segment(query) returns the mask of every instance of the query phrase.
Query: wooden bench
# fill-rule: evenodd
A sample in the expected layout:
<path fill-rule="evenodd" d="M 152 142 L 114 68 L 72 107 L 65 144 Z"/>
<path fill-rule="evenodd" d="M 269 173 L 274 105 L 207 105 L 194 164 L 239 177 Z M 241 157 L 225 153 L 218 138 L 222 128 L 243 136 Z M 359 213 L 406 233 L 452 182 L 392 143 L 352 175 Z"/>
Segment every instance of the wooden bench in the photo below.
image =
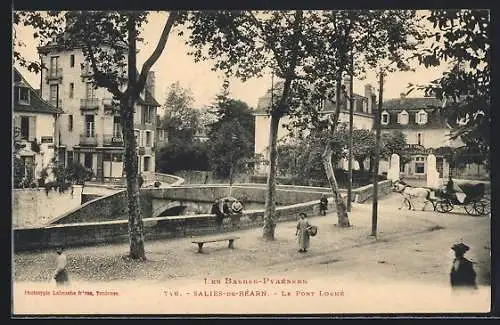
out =
<path fill-rule="evenodd" d="M 202 249 L 204 244 L 207 243 L 218 242 L 227 240 L 229 242 L 228 247 L 228 248 L 232 249 L 234 248 L 233 244 L 236 239 L 240 239 L 237 237 L 232 236 L 234 237 L 229 237 L 211 238 L 201 239 L 192 241 L 192 243 L 193 243 L 198 245 L 198 253 L 203 253 Z"/>

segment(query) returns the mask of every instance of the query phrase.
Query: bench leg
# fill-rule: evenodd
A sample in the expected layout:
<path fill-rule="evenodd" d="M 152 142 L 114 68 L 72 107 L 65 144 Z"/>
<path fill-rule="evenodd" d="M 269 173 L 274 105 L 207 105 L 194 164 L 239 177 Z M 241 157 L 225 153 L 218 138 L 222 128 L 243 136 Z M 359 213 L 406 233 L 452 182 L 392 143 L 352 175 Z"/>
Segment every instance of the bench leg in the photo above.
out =
<path fill-rule="evenodd" d="M 203 243 L 198 243 L 198 253 L 203 253 L 202 246 L 203 248 Z"/>
<path fill-rule="evenodd" d="M 233 245 L 234 240 L 232 239 L 230 239 L 229 242 L 228 248 L 233 249 L 234 248 Z"/>

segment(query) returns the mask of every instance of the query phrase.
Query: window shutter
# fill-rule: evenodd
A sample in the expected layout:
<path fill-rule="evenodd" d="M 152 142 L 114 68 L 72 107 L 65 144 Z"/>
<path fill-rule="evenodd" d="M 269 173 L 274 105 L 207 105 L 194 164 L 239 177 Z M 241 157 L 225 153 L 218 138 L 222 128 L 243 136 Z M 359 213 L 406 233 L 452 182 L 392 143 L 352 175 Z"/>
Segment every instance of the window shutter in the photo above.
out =
<path fill-rule="evenodd" d="M 36 140 L 36 117 L 34 116 L 30 116 L 29 119 L 29 141 L 32 141 Z"/>
<path fill-rule="evenodd" d="M 141 124 L 145 124 L 145 115 L 146 107 L 142 106 L 141 107 Z"/>

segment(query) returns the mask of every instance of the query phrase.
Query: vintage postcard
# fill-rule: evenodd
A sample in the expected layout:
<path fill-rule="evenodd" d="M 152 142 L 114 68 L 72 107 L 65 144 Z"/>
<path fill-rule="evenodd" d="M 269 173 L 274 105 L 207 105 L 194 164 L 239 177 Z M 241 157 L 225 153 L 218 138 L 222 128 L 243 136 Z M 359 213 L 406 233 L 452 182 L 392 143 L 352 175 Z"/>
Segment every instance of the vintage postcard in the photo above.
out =
<path fill-rule="evenodd" d="M 13 9 L 12 193 L 12 312 L 13 316 L 40 315 L 298 315 L 462 313 L 486 314 L 491 311 L 490 59 L 491 55 L 489 10 L 455 9 L 208 11 L 26 11 Z"/>

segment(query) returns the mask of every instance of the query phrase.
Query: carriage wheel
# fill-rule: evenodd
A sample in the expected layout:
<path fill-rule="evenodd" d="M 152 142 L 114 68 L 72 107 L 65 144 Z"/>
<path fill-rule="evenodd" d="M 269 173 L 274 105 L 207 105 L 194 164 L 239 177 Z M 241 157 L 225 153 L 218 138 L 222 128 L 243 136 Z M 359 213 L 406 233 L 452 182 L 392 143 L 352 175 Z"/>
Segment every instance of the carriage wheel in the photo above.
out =
<path fill-rule="evenodd" d="M 465 210 L 467 213 L 468 214 L 472 216 L 478 216 L 483 215 L 485 210 L 484 205 L 480 202 L 482 201 L 474 201 L 464 205 Z"/>
<path fill-rule="evenodd" d="M 447 200 L 442 200 L 444 201 L 440 201 L 436 202 L 435 206 L 435 210 L 442 213 L 450 212 L 453 208 L 453 205 Z"/>
<path fill-rule="evenodd" d="M 471 203 L 473 209 L 475 213 L 471 215 L 486 215 L 490 213 L 491 211 L 490 199 L 484 199 L 484 198 L 479 201 Z M 466 207 L 466 212 L 467 210 L 467 205 Z"/>

